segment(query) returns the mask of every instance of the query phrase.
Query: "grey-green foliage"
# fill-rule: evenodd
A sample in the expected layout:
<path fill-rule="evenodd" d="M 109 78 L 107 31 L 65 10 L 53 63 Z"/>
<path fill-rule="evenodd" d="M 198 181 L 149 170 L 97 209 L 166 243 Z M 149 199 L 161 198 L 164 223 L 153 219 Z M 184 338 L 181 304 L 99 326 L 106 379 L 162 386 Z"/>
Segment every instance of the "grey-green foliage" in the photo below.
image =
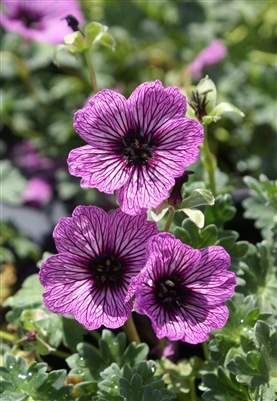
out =
<path fill-rule="evenodd" d="M 265 175 L 261 174 L 258 180 L 249 176 L 245 176 L 244 179 L 245 184 L 250 188 L 252 193 L 251 196 L 243 201 L 243 207 L 246 209 L 243 217 L 256 220 L 254 224 L 256 228 L 261 229 L 261 233 L 264 238 L 270 239 L 274 234 L 276 239 L 277 221 L 277 181 L 270 181 Z"/>
<path fill-rule="evenodd" d="M 66 370 L 58 370 L 47 373 L 47 364 L 34 362 L 28 367 L 24 359 L 20 356 L 17 360 L 12 354 L 6 354 L 5 359 L 5 366 L 0 367 L 0 376 L 2 377 L 0 393 L 1 401 L 27 401 L 31 400 L 48 401 L 72 401 L 75 399 L 72 394 L 73 385 L 65 385 L 66 375 Z"/>
<path fill-rule="evenodd" d="M 67 358 L 67 362 L 70 368 L 69 377 L 76 377 L 83 381 L 75 385 L 75 389 L 79 395 L 78 401 L 83 401 L 103 399 L 107 399 L 110 401 L 120 401 L 128 394 L 127 399 L 131 401 L 135 396 L 136 401 L 142 401 L 146 400 L 150 393 L 157 401 L 164 400 L 169 400 L 175 397 L 173 393 L 167 389 L 160 375 L 155 375 L 156 369 L 156 365 L 154 361 L 145 361 L 149 349 L 147 345 L 142 343 L 137 345 L 133 342 L 127 346 L 125 333 L 120 333 L 115 336 L 111 331 L 105 329 L 102 333 L 102 337 L 99 341 L 99 350 L 89 344 L 81 343 L 77 346 L 78 353 Z"/>

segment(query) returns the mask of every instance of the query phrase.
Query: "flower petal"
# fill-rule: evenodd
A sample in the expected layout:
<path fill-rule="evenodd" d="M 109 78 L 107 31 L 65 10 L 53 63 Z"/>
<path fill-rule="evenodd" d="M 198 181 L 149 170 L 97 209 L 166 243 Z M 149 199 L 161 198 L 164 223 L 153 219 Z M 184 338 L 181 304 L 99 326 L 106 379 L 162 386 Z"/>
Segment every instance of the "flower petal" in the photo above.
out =
<path fill-rule="evenodd" d="M 170 87 L 165 89 L 160 81 L 156 80 L 155 82 L 146 82 L 138 86 L 131 95 L 128 100 L 128 104 L 130 105 L 130 109 L 133 113 L 136 126 L 142 127 L 145 134 L 153 133 L 169 120 L 184 117 L 186 112 L 186 98 L 181 93 L 177 87 Z"/>
<path fill-rule="evenodd" d="M 91 277 L 90 273 L 86 268 L 87 261 L 75 255 L 65 254 L 60 254 L 56 255 L 52 255 L 43 263 L 39 273 L 39 278 L 42 285 L 46 287 L 46 289 L 43 295 L 45 306 L 54 313 L 65 314 L 72 314 L 74 301 L 78 296 L 78 294 L 83 292 L 83 287 L 84 283 L 89 282 Z"/>
<path fill-rule="evenodd" d="M 221 303 L 232 296 L 236 285 L 236 275 L 232 272 L 226 271 L 230 265 L 230 256 L 221 246 L 212 246 L 200 250 L 201 254 L 201 260 L 197 267 L 188 274 L 185 273 L 186 287 L 193 290 L 193 294 L 194 302 L 199 303 L 203 302 L 207 305 L 215 305 Z"/>
<path fill-rule="evenodd" d="M 117 189 L 122 187 L 128 179 L 129 175 L 129 170 L 125 168 L 125 162 L 122 157 L 114 153 L 90 146 L 89 144 L 72 150 L 69 154 L 67 162 L 70 174 L 78 177 L 82 177 L 81 184 L 82 187 L 87 187 L 94 188 L 94 187 L 103 192 L 111 194 Z"/>
<path fill-rule="evenodd" d="M 147 221 L 147 215 L 131 216 L 124 213 L 118 208 L 110 217 L 111 233 L 111 240 L 110 247 L 120 260 L 124 261 L 127 265 L 132 266 L 132 273 L 134 268 L 136 268 L 138 273 L 143 268 L 146 261 L 146 249 L 145 251 L 146 242 L 154 235 L 159 233 L 156 222 Z"/>
<path fill-rule="evenodd" d="M 75 318 L 89 330 L 94 330 L 98 328 L 102 325 L 109 328 L 117 328 L 123 325 L 130 316 L 132 311 L 132 300 L 124 304 L 122 295 L 116 291 L 111 291 L 109 288 L 101 289 L 93 287 L 87 283 L 83 290 L 74 303 L 74 314 Z"/>
<path fill-rule="evenodd" d="M 110 229 L 109 217 L 102 209 L 92 206 L 78 206 L 74 211 L 71 218 L 61 218 L 54 230 L 53 235 L 58 252 L 67 252 L 84 257 L 89 260 L 93 259 L 95 255 L 99 255 L 105 248 L 109 240 L 107 234 Z"/>
<path fill-rule="evenodd" d="M 90 106 L 77 111 L 74 116 L 74 127 L 76 131 L 84 141 L 96 148 L 109 150 L 113 149 L 116 145 L 127 132 L 133 126 L 131 114 L 129 110 L 126 98 L 122 95 L 111 90 L 105 89 L 100 91 L 89 100 Z"/>

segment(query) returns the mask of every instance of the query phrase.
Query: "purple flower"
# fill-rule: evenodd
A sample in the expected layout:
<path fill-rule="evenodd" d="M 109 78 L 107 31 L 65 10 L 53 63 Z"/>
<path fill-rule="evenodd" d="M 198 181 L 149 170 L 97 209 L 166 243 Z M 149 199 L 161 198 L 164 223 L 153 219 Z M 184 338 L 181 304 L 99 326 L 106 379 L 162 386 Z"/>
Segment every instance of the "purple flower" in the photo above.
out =
<path fill-rule="evenodd" d="M 40 282 L 47 288 L 43 295 L 46 307 L 53 312 L 64 315 L 74 314 L 75 318 L 89 330 L 94 330 L 103 325 L 109 328 L 121 327 L 131 314 L 133 305 L 131 300 L 125 301 L 131 279 L 139 273 L 146 261 L 146 250 L 145 245 L 151 236 L 158 233 L 156 224 L 146 220 L 146 215 L 134 216 L 129 216 L 118 209 L 109 217 L 102 209 L 92 206 L 79 206 L 74 210 L 72 218 L 62 218 L 55 229 L 53 235 L 59 254 L 51 256 L 43 263 L 39 274 Z"/>
<path fill-rule="evenodd" d="M 33 143 L 29 140 L 25 140 L 15 145 L 11 153 L 11 157 L 15 165 L 27 171 L 31 171 L 49 169 L 53 168 L 54 162 L 49 158 L 41 156 L 36 148 Z"/>
<path fill-rule="evenodd" d="M 161 233 L 149 240 L 147 246 L 147 261 L 144 268 L 138 276 L 132 280 L 126 300 L 136 293 L 135 309 L 138 313 L 145 314 L 151 319 L 153 327 L 158 338 L 166 337 L 170 340 L 180 340 L 190 343 L 195 344 L 205 341 L 208 337 L 211 329 L 216 329 L 224 326 L 228 317 L 228 309 L 224 303 L 233 294 L 236 282 L 235 273 L 227 271 L 230 264 L 230 258 L 227 252 L 220 246 L 212 246 L 198 250 L 192 248 L 182 243 L 169 233 Z"/>
<path fill-rule="evenodd" d="M 99 190 L 106 193 L 112 193 L 116 190 L 119 203 L 124 212 L 133 215 L 144 212 L 151 206 L 156 207 L 169 196 L 169 191 L 175 182 L 175 177 L 179 177 L 186 167 L 197 160 L 199 152 L 197 147 L 203 140 L 203 129 L 201 124 L 193 119 L 184 118 L 186 111 L 186 98 L 180 92 L 177 87 L 171 87 L 164 89 L 160 81 L 142 83 L 127 99 L 122 95 L 111 90 L 103 90 L 97 93 L 90 101 L 90 106 L 77 111 L 74 118 L 74 127 L 77 133 L 89 144 L 71 151 L 68 158 L 69 171 L 73 176 L 82 177 L 81 186 L 86 187 L 95 187 Z"/>
<path fill-rule="evenodd" d="M 213 40 L 210 44 L 199 53 L 189 66 L 189 71 L 190 69 L 191 74 L 197 78 L 199 78 L 204 67 L 210 65 L 215 64 L 222 60 L 227 54 L 227 50 L 220 40 Z"/>
<path fill-rule="evenodd" d="M 32 177 L 28 182 L 27 186 L 23 192 L 22 191 L 21 197 L 24 203 L 35 207 L 43 205 L 49 202 L 52 197 L 53 193 L 52 187 L 51 186 L 48 182 L 41 178 L 37 177 Z"/>
<path fill-rule="evenodd" d="M 67 25 L 66 21 L 62 21 L 60 20 L 69 14 L 72 14 L 80 23 L 83 22 L 83 17 L 79 7 L 78 1 L 70 0 L 71 1 L 63 0 L 1 0 L 4 7 L 5 13 L 1 13 L 1 25 L 7 30 L 15 32 L 19 34 L 28 40 L 33 40 L 41 42 L 47 42 L 53 44 L 63 43 L 65 35 L 72 33 L 72 29 Z"/>

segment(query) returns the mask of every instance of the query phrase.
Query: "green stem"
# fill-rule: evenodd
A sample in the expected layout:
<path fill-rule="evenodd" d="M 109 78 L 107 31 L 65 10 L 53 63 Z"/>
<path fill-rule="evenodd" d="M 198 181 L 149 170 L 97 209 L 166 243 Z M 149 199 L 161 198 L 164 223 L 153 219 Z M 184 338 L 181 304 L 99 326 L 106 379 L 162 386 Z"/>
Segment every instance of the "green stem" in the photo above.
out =
<path fill-rule="evenodd" d="M 92 63 L 90 58 L 89 51 L 85 51 L 84 53 L 86 61 L 89 71 L 91 82 L 91 83 L 94 93 L 97 93 L 98 91 L 98 90 L 95 73 L 93 67 Z"/>
<path fill-rule="evenodd" d="M 56 350 L 57 351 L 52 351 L 51 354 L 52 355 L 56 356 L 62 359 L 65 359 L 69 357 L 70 356 L 72 355 L 68 353 L 62 351 Z"/>
<path fill-rule="evenodd" d="M 216 167 L 216 161 L 215 157 L 211 152 L 209 147 L 207 126 L 205 124 L 204 129 L 204 140 L 201 146 L 202 154 L 202 159 L 204 166 L 207 170 L 209 178 L 210 188 L 214 196 L 216 196 L 216 190 L 215 177 L 214 175 Z"/>
<path fill-rule="evenodd" d="M 0 338 L 7 341 L 14 342 L 18 340 L 17 336 L 3 331 L 0 331 Z"/>
<path fill-rule="evenodd" d="M 196 389 L 195 388 L 195 377 L 193 377 L 189 380 L 190 390 L 190 401 L 197 401 Z"/>
<path fill-rule="evenodd" d="M 204 356 L 205 360 L 208 361 L 209 361 L 209 354 L 208 345 L 207 341 L 206 341 L 202 343 L 202 349 Z"/>
<path fill-rule="evenodd" d="M 138 345 L 141 342 L 135 326 L 132 315 L 130 317 L 125 323 L 123 327 L 124 330 L 129 341 L 131 342 L 133 341 L 137 343 Z"/>
<path fill-rule="evenodd" d="M 175 211 L 171 208 L 170 208 L 167 220 L 164 228 L 164 232 L 169 232 L 170 227 L 174 217 L 175 213 Z"/>

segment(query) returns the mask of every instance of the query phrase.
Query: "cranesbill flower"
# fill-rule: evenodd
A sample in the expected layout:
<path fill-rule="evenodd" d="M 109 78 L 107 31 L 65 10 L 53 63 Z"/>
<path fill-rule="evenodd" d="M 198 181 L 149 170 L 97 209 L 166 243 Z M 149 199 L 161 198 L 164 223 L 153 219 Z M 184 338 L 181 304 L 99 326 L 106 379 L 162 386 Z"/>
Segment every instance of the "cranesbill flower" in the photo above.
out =
<path fill-rule="evenodd" d="M 147 221 L 146 215 L 134 216 L 129 216 L 118 209 L 110 217 L 102 209 L 92 206 L 80 206 L 75 209 L 71 218 L 62 218 L 54 230 L 53 236 L 59 254 L 50 256 L 42 265 L 39 275 L 40 281 L 46 289 L 43 295 L 46 307 L 52 312 L 63 315 L 74 314 L 75 318 L 89 330 L 94 330 L 103 325 L 109 328 L 121 327 L 131 314 L 132 308 L 132 300 L 125 301 L 131 278 L 137 275 L 144 266 L 146 259 L 145 245 L 151 236 L 158 233 L 156 223 Z"/>
<path fill-rule="evenodd" d="M 180 177 L 186 167 L 197 160 L 199 152 L 197 147 L 203 140 L 203 126 L 194 119 L 184 118 L 186 111 L 186 97 L 180 93 L 177 87 L 169 87 L 164 89 L 160 81 L 142 83 L 127 100 L 123 95 L 107 89 L 98 92 L 90 101 L 90 106 L 77 111 L 74 117 L 74 128 L 81 137 L 88 145 L 72 150 L 68 158 L 69 171 L 73 176 L 82 177 L 81 187 L 95 187 L 99 190 L 106 193 L 112 193 L 116 190 L 119 203 L 124 212 L 133 215 L 144 212 L 151 206 L 156 207 L 169 196 L 169 191 L 175 182 L 175 177 Z"/>
<path fill-rule="evenodd" d="M 63 43 L 65 35 L 72 33 L 72 29 L 68 25 L 66 21 L 60 21 L 69 14 L 73 15 L 77 19 L 79 23 L 83 23 L 83 16 L 80 10 L 78 0 L 23 0 L 2 0 L 4 12 L 1 12 L 1 24 L 6 30 L 15 32 L 27 39 L 41 42 L 45 42 L 53 44 Z"/>
<path fill-rule="evenodd" d="M 180 340 L 194 344 L 205 341 L 208 337 L 211 329 L 216 329 L 224 326 L 228 317 L 228 309 L 224 303 L 233 294 L 236 282 L 235 273 L 227 271 L 230 264 L 230 258 L 227 252 L 220 246 L 212 246 L 198 250 L 192 248 L 182 243 L 169 233 L 161 233 L 149 240 L 147 246 L 147 262 L 139 275 L 133 279 L 126 299 L 136 293 L 135 307 L 136 311 L 149 317 L 158 338 L 166 337 L 171 340 Z"/>
<path fill-rule="evenodd" d="M 202 71 L 204 67 L 215 64 L 222 60 L 227 54 L 227 49 L 220 40 L 213 40 L 208 46 L 201 51 L 199 53 L 189 66 L 189 69 L 192 75 L 198 78 L 201 76 Z"/>

